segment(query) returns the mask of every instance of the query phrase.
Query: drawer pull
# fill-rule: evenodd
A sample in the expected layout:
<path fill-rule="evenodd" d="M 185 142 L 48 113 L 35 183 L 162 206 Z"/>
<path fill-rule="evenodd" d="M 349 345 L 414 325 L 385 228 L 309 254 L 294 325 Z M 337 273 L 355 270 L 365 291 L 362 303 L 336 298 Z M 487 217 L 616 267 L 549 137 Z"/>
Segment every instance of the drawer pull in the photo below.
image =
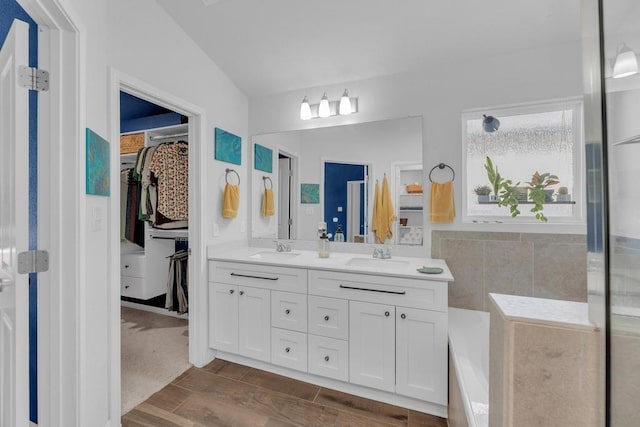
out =
<path fill-rule="evenodd" d="M 240 291 L 239 293 L 241 296 L 244 295 L 244 291 Z"/>
<path fill-rule="evenodd" d="M 325 315 L 324 318 L 325 321 L 329 321 L 330 317 L 327 315 Z"/>
<path fill-rule="evenodd" d="M 286 315 L 289 315 L 290 313 L 290 309 L 286 309 L 285 312 Z"/>
<path fill-rule="evenodd" d="M 128 289 L 130 286 L 131 285 L 125 285 L 125 289 Z"/>
<path fill-rule="evenodd" d="M 395 291 L 381 290 L 365 288 L 355 287 L 348 286 L 340 284 L 340 288 L 345 289 L 357 290 L 374 292 L 383 293 L 402 295 L 406 295 L 406 291 Z"/>
<path fill-rule="evenodd" d="M 385 311 L 385 313 L 384 313 L 386 317 L 389 317 L 390 313 L 389 311 Z"/>
<path fill-rule="evenodd" d="M 330 358 L 329 356 L 325 356 L 324 358 L 325 362 L 327 362 L 331 359 Z"/>
<path fill-rule="evenodd" d="M 401 316 L 402 319 L 406 319 L 406 314 L 402 313 Z"/>
<path fill-rule="evenodd" d="M 229 291 L 230 294 L 233 294 L 234 292 L 233 288 L 232 290 L 231 288 Z"/>
<path fill-rule="evenodd" d="M 125 265 L 125 267 L 124 265 L 125 269 L 130 267 L 128 266 L 130 265 Z"/>
<path fill-rule="evenodd" d="M 229 274 L 232 276 L 241 277 L 258 279 L 275 281 L 279 279 L 279 277 L 267 277 L 250 275 L 238 274 L 233 272 Z"/>
<path fill-rule="evenodd" d="M 286 353 L 289 353 L 290 351 L 290 347 L 286 347 L 285 350 Z"/>

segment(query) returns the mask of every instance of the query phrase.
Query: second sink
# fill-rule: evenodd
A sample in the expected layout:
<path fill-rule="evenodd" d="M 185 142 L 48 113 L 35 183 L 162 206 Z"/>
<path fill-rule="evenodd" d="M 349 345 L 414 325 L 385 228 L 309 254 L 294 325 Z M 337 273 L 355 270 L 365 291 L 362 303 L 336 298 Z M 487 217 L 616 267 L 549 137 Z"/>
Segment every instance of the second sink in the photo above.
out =
<path fill-rule="evenodd" d="M 370 258 L 358 257 L 354 257 L 349 260 L 346 265 L 358 267 L 367 267 L 383 269 L 396 269 L 408 267 L 410 262 L 402 260 L 384 259 Z"/>
<path fill-rule="evenodd" d="M 266 251 L 262 251 L 249 256 L 249 258 L 255 259 L 270 260 L 285 260 L 290 259 L 296 257 L 300 255 L 300 253 L 294 252 L 288 252 Z"/>

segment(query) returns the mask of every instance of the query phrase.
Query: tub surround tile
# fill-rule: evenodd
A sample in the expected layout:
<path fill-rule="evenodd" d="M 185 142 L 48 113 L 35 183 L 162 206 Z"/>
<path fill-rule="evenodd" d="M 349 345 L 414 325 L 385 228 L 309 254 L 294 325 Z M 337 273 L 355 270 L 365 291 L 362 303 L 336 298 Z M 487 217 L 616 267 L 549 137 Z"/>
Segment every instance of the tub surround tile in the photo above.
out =
<path fill-rule="evenodd" d="M 559 299 L 573 301 L 587 301 L 587 255 L 585 246 L 578 244 L 562 244 L 536 243 L 534 253 L 534 296 L 545 298 Z"/>
<path fill-rule="evenodd" d="M 505 401 L 508 395 L 509 385 L 506 381 L 508 377 L 505 367 L 506 359 L 511 352 L 509 347 L 511 343 L 506 334 L 506 320 L 499 309 L 492 303 L 489 308 L 490 315 L 489 370 L 489 425 L 498 427 L 503 426 L 510 426 L 509 420 L 510 412 L 507 411 L 508 405 Z"/>
<path fill-rule="evenodd" d="M 529 241 L 538 244 L 577 244 L 584 245 L 586 251 L 587 242 L 586 238 L 586 234 L 560 234 L 538 233 L 521 233 L 521 241 Z"/>
<path fill-rule="evenodd" d="M 447 259 L 447 264 L 455 280 L 448 285 L 449 299 L 449 306 L 477 310 L 484 310 L 484 300 L 483 241 L 477 241 L 445 239 L 441 243 L 442 258 Z"/>
<path fill-rule="evenodd" d="M 484 277 L 486 293 L 499 293 L 515 295 L 529 296 L 533 296 L 533 244 L 529 242 L 520 242 L 486 241 L 484 244 Z M 485 310 L 488 308 L 485 303 Z"/>
<path fill-rule="evenodd" d="M 638 333 L 640 320 L 632 319 L 635 324 L 634 329 L 634 334 L 620 333 L 614 329 L 611 338 L 611 364 L 617 368 L 612 370 L 612 383 L 616 385 L 612 389 L 611 402 L 612 426 L 630 426 L 638 423 L 638 396 L 640 396 L 640 385 L 638 381 L 638 374 L 640 370 L 640 337 Z M 611 327 L 617 329 L 615 325 Z"/>

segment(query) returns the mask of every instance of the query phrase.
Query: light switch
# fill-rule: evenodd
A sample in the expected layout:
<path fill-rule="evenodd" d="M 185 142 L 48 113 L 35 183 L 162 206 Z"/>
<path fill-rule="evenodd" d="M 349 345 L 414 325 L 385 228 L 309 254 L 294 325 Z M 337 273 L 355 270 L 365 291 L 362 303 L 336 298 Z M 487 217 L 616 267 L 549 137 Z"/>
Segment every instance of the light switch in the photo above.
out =
<path fill-rule="evenodd" d="M 310 216 L 313 215 L 314 215 L 314 208 L 312 207 L 306 207 L 305 214 Z"/>
<path fill-rule="evenodd" d="M 343 207 L 342 206 L 338 206 L 337 209 L 338 212 L 342 212 L 343 211 Z"/>
<path fill-rule="evenodd" d="M 213 223 L 212 232 L 213 237 L 218 237 L 220 233 L 219 226 L 217 223 Z"/>
<path fill-rule="evenodd" d="M 90 231 L 96 232 L 102 230 L 103 222 L 102 209 L 99 207 L 93 207 L 92 210 L 90 224 Z"/>
<path fill-rule="evenodd" d="M 333 217 L 333 219 L 332 219 L 334 223 L 337 223 L 339 219 L 337 217 Z"/>
<path fill-rule="evenodd" d="M 241 221 L 240 226 L 240 231 L 241 233 L 245 233 L 246 231 L 247 226 L 246 221 Z"/>

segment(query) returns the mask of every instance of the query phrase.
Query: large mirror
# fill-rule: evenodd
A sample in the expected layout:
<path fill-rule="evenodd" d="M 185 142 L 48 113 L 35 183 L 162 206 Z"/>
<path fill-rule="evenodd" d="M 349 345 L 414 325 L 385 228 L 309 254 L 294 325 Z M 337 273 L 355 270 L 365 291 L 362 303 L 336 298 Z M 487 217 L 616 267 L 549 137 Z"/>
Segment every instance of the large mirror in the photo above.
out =
<path fill-rule="evenodd" d="M 251 192 L 252 238 L 299 240 L 317 240 L 318 230 L 324 222 L 331 240 L 340 240 L 338 227 L 347 243 L 379 243 L 371 226 L 375 201 L 375 189 L 377 181 L 381 198 L 384 178 L 387 178 L 389 194 L 397 220 L 392 223 L 393 236 L 384 241 L 388 244 L 422 245 L 422 232 L 424 225 L 423 196 L 419 186 L 424 185 L 422 165 L 422 138 L 423 125 L 421 116 L 397 119 L 321 128 L 256 135 L 252 137 L 252 188 Z M 265 189 L 273 189 L 273 209 L 266 205 Z"/>

